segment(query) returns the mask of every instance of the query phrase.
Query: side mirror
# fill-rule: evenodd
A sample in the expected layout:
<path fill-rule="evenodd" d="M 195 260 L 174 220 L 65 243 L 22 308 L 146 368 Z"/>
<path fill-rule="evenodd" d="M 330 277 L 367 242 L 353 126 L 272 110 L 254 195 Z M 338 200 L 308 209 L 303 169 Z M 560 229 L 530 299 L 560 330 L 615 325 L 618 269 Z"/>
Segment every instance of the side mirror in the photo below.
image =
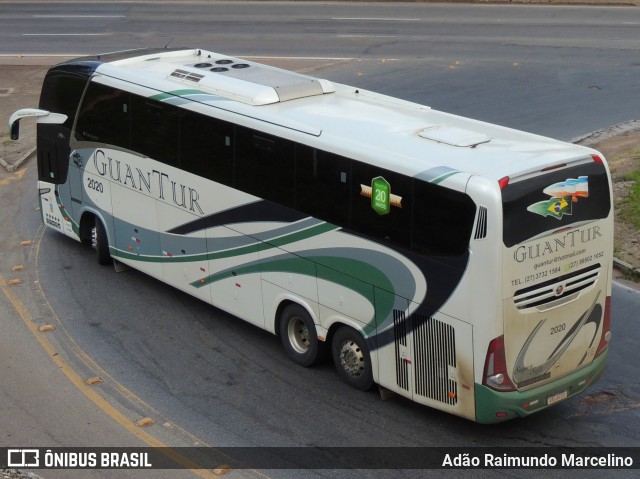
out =
<path fill-rule="evenodd" d="M 19 119 L 10 124 L 10 136 L 11 140 L 18 140 L 19 138 L 19 126 L 20 124 Z"/>
<path fill-rule="evenodd" d="M 38 109 L 28 108 L 19 110 L 12 114 L 9 121 L 11 140 L 19 140 L 19 123 L 22 118 L 27 117 L 38 117 L 38 123 L 61 124 L 67 120 L 67 115 L 55 113 L 51 113 L 47 111 Z"/>

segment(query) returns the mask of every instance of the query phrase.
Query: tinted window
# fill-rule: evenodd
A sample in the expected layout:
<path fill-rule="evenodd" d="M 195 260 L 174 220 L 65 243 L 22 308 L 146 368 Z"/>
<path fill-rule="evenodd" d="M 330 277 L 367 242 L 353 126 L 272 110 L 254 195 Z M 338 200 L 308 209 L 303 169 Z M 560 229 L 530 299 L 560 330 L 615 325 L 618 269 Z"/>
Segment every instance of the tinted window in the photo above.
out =
<path fill-rule="evenodd" d="M 79 115 L 75 133 L 75 138 L 80 141 L 89 141 L 118 146 L 124 148 L 130 148 L 130 106 L 129 93 L 96 83 L 91 83 L 87 89 Z"/>
<path fill-rule="evenodd" d="M 68 173 L 70 148 L 69 143 L 70 133 L 87 80 L 88 79 L 64 72 L 54 72 L 50 71 L 44 79 L 40 101 L 40 108 L 47 111 L 66 115 L 68 119 L 62 124 L 37 123 L 37 133 L 38 174 L 39 180 L 60 184 L 66 182 Z"/>
<path fill-rule="evenodd" d="M 295 207 L 302 212 L 337 225 L 347 225 L 349 216 L 349 192 L 351 160 L 329 153 L 324 152 L 302 145 L 296 145 L 296 173 L 295 196 Z"/>
<path fill-rule="evenodd" d="M 178 166 L 179 134 L 179 119 L 177 107 L 135 95 L 132 95 L 131 104 L 131 150 L 170 165 Z"/>
<path fill-rule="evenodd" d="M 84 88 L 86 84 L 86 78 L 81 78 L 58 73 L 49 75 L 44 79 L 40 101 L 40 108 L 51 112 L 65 114 L 68 118 L 63 126 L 69 129 L 72 127 Z"/>
<path fill-rule="evenodd" d="M 385 242 L 395 244 L 406 248 L 410 248 L 411 228 L 412 194 L 412 179 L 390 171 L 359 162 L 353 160 L 352 165 L 351 203 L 351 228 L 358 232 Z M 370 190 L 374 179 L 383 177 L 390 187 L 389 196 L 390 207 L 387 214 L 379 214 L 372 206 L 372 194 Z"/>
<path fill-rule="evenodd" d="M 224 184 L 231 185 L 233 181 L 233 125 L 226 122 L 195 113 L 185 111 L 181 113 L 180 126 L 180 167 L 192 173 Z"/>
<path fill-rule="evenodd" d="M 412 249 L 421 254 L 442 255 L 461 255 L 467 250 L 475 216 L 475 204 L 467 195 L 462 193 L 415 179 L 414 190 L 414 209 L 413 222 Z"/>
<path fill-rule="evenodd" d="M 294 143 L 290 141 L 245 128 L 236 127 L 236 155 L 235 184 L 238 189 L 271 201 L 287 206 L 293 206 L 294 186 Z"/>
<path fill-rule="evenodd" d="M 604 165 L 600 163 L 592 162 L 569 168 L 559 169 L 530 179 L 510 184 L 502 190 L 504 223 L 504 244 L 509 247 L 549 231 L 578 222 L 598 219 L 607 217 L 611 208 L 608 181 Z"/>

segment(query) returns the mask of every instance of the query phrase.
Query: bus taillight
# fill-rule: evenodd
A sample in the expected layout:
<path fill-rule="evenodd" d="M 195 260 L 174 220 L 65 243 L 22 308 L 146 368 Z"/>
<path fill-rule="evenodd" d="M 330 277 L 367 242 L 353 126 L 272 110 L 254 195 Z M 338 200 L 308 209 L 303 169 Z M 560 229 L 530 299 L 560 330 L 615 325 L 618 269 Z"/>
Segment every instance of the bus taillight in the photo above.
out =
<path fill-rule="evenodd" d="M 591 155 L 594 161 L 594 162 L 603 164 L 603 158 L 596 154 L 593 154 Z"/>
<path fill-rule="evenodd" d="M 605 302 L 605 306 L 603 320 L 603 330 L 599 345 L 595 354 L 595 357 L 597 357 L 603 353 L 606 349 L 610 340 L 611 336 L 610 328 L 611 318 L 611 296 L 607 296 Z"/>
<path fill-rule="evenodd" d="M 488 348 L 485 363 L 483 380 L 483 384 L 497 391 L 505 392 L 516 390 L 509 377 L 507 370 L 504 343 L 504 336 L 500 336 L 491 341 Z"/>

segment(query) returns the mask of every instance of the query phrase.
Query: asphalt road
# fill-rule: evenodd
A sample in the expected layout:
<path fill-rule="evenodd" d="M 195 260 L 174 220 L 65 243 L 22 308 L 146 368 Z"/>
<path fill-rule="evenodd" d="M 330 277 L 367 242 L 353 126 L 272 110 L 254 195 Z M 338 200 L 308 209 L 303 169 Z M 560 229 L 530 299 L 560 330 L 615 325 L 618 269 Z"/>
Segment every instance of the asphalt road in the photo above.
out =
<path fill-rule="evenodd" d="M 0 2 L 0 54 L 93 54 L 141 47 L 176 46 L 201 47 L 237 56 L 312 58 L 317 63 L 342 59 L 355 59 L 343 67 L 320 72 L 338 81 L 388 93 L 455 113 L 563 139 L 637 118 L 640 86 L 636 80 L 640 72 L 640 11 L 634 7 L 509 6 L 438 4 L 275 2 L 176 2 L 16 3 Z"/>
<path fill-rule="evenodd" d="M 297 367 L 285 358 L 277 339 L 137 272 L 118 273 L 97 265 L 90 250 L 40 227 L 35 202 L 33 163 L 23 176 L 4 175 L 0 184 L 1 202 L 17 206 L 2 211 L 2 278 L 23 277 L 24 284 L 11 288 L 3 283 L 0 297 L 2 382 L 0 386 L 0 440 L 2 444 L 75 445 L 147 444 L 154 440 L 175 446 L 197 443 L 221 446 L 479 446 L 559 447 L 564 446 L 640 446 L 640 386 L 635 368 L 639 338 L 637 323 L 640 294 L 617 284 L 614 289 L 613 346 L 606 376 L 587 396 L 570 400 L 534 417 L 488 428 L 395 398 L 384 402 L 374 393 L 361 393 L 342 385 L 329 364 L 309 370 Z M 624 8 L 508 7 L 451 5 L 247 4 L 241 2 L 208 4 L 133 4 L 0 4 L 0 54 L 81 54 L 163 44 L 200 46 L 240 56 L 299 57 L 286 63 L 328 78 L 431 105 L 439 109 L 564 139 L 638 117 L 640 95 L 638 52 L 640 48 L 640 10 Z M 539 477 L 537 471 L 475 471 L 473 477 Z M 377 471 L 376 477 L 425 477 L 417 471 Z M 301 477 L 296 471 L 262 471 L 271 477 Z M 145 429 L 135 426 L 135 420 L 149 416 L 157 422 Z M 53 324 L 57 329 L 45 335 L 28 325 Z M 562 477 L 591 477 L 591 471 L 567 471 Z M 89 388 L 84 380 L 100 375 L 104 382 Z M 339 477 L 363 477 L 358 471 L 340 471 Z M 10 272 L 16 263 L 27 266 L 23 274 Z M 610 471 L 608 477 L 632 477 L 623 471 Z M 329 470 L 305 475 L 335 477 Z M 117 477 L 107 472 L 93 471 L 96 477 Z M 32 246 L 18 246 L 22 239 L 32 239 Z M 70 477 L 47 471 L 46 477 Z M 544 477 L 561 477 L 549 471 Z"/>

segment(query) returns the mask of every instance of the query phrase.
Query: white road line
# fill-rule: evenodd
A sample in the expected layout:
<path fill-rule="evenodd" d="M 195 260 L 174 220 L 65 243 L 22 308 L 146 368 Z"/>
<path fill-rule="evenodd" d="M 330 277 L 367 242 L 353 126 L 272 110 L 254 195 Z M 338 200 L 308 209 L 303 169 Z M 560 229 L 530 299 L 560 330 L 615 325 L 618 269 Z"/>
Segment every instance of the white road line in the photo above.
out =
<path fill-rule="evenodd" d="M 112 33 L 23 33 L 22 36 L 110 36 Z"/>
<path fill-rule="evenodd" d="M 390 35 L 392 34 L 386 35 L 364 34 L 339 34 L 335 36 L 338 38 L 395 38 L 398 36 L 396 35 Z"/>
<path fill-rule="evenodd" d="M 395 18 L 383 17 L 379 18 L 371 17 L 333 17 L 332 20 L 337 21 L 377 21 L 400 22 L 418 22 L 422 20 L 419 18 Z"/>
<path fill-rule="evenodd" d="M 67 18 L 73 19 L 80 18 L 126 18 L 126 15 L 73 15 L 65 14 L 67 15 L 55 14 L 36 14 L 31 16 L 34 18 L 56 18 L 60 19 Z"/>

